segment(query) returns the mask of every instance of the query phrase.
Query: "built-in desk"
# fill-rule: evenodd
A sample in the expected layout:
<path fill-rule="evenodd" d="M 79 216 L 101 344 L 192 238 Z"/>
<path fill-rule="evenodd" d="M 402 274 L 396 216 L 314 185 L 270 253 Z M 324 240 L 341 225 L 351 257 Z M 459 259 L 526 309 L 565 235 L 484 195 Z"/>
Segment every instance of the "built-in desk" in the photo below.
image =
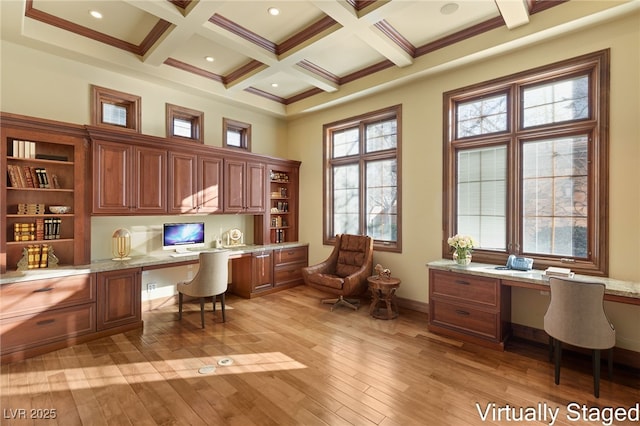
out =
<path fill-rule="evenodd" d="M 543 271 L 535 270 L 530 271 L 498 270 L 495 265 L 474 263 L 466 266 L 460 266 L 450 260 L 440 260 L 427 263 L 429 274 L 429 331 L 442 334 L 494 348 L 503 349 L 506 340 L 511 333 L 511 287 L 519 287 L 542 291 L 549 291 L 548 278 L 543 275 Z M 640 305 L 640 283 L 583 275 L 575 275 L 572 279 L 605 283 L 605 300 L 627 304 Z"/>
<path fill-rule="evenodd" d="M 85 265 L 9 272 L 0 276 L 0 355 L 3 363 L 19 360 L 98 338 L 143 327 L 141 308 L 141 276 L 143 271 L 197 263 L 199 259 L 199 251 L 188 256 L 172 257 L 164 252 L 157 255 L 135 256 L 125 261 L 101 260 Z M 231 291 L 244 297 L 252 297 L 266 294 L 302 283 L 301 268 L 308 263 L 308 244 L 290 243 L 242 246 L 231 248 L 230 261 L 233 273 Z"/>

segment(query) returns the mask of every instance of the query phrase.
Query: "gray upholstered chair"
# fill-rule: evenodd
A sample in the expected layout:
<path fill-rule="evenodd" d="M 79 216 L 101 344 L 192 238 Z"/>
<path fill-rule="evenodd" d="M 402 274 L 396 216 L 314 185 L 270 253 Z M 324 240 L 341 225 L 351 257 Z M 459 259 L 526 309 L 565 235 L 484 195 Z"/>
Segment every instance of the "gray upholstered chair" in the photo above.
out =
<path fill-rule="evenodd" d="M 199 267 L 198 271 L 191 281 L 178 283 L 177 288 L 179 295 L 179 319 L 182 319 L 182 313 L 183 295 L 199 298 L 200 302 L 201 318 L 202 328 L 205 328 L 204 317 L 204 308 L 205 298 L 209 297 L 213 297 L 213 308 L 214 314 L 216 309 L 216 298 L 220 296 L 223 323 L 226 321 L 225 312 L 225 293 L 228 287 L 228 267 L 229 251 L 221 251 L 201 252 L 199 255 Z"/>
<path fill-rule="evenodd" d="M 338 305 L 344 305 L 358 310 L 360 299 L 346 299 L 350 296 L 360 296 L 368 289 L 367 277 L 371 276 L 373 263 L 373 239 L 367 236 L 344 234 L 338 234 L 336 239 L 333 251 L 327 259 L 319 264 L 303 268 L 301 273 L 306 284 L 321 291 L 338 296 L 339 298 L 325 299 L 321 302 L 332 304 L 331 311 Z"/>
<path fill-rule="evenodd" d="M 594 396 L 599 398 L 600 360 L 600 350 L 609 349 L 608 360 L 609 376 L 611 380 L 613 361 L 613 348 L 615 344 L 615 329 L 606 316 L 603 305 L 605 285 L 603 283 L 579 281 L 552 277 L 550 281 L 551 297 L 550 304 L 544 318 L 544 330 L 550 337 L 550 346 L 554 356 L 555 370 L 555 383 L 559 385 L 562 343 L 592 350 L 594 383 Z"/>

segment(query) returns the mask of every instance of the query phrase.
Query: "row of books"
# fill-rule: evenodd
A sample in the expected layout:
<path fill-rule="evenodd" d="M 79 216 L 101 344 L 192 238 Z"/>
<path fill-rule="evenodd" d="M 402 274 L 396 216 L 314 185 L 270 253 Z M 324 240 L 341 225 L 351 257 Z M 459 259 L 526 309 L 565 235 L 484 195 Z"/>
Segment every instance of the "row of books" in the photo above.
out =
<path fill-rule="evenodd" d="M 13 157 L 22 158 L 36 158 L 36 144 L 35 142 L 20 140 L 13 140 Z"/>
<path fill-rule="evenodd" d="M 41 245 L 30 245 L 26 247 L 27 253 L 27 269 L 48 268 L 48 262 L 50 246 L 47 244 L 43 244 Z"/>
<path fill-rule="evenodd" d="M 23 166 L 8 164 L 7 166 L 10 186 L 16 188 L 59 188 L 56 175 L 52 175 L 51 178 L 45 168 L 39 167 Z"/>
<path fill-rule="evenodd" d="M 44 214 L 46 212 L 44 203 L 18 203 L 17 208 L 17 214 L 29 214 L 27 215 Z"/>
<path fill-rule="evenodd" d="M 51 217 L 53 218 L 36 219 L 34 223 L 14 223 L 14 241 L 23 241 L 46 240 L 60 239 L 60 234 L 61 218 L 57 217 Z"/>

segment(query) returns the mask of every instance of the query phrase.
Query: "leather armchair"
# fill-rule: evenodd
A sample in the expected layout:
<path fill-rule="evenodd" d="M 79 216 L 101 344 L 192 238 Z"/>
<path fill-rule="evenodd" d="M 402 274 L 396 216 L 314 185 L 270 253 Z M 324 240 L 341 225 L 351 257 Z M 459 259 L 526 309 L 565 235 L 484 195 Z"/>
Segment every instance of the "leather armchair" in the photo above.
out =
<path fill-rule="evenodd" d="M 338 296 L 338 298 L 322 300 L 322 303 L 328 303 L 333 304 L 331 311 L 337 305 L 345 305 L 357 310 L 359 303 L 359 299 L 345 299 L 346 297 L 363 295 L 367 288 L 367 278 L 371 276 L 373 263 L 373 238 L 366 236 L 343 234 L 338 234 L 336 238 L 334 249 L 328 258 L 323 262 L 302 269 L 303 278 L 306 284 L 321 291 Z"/>

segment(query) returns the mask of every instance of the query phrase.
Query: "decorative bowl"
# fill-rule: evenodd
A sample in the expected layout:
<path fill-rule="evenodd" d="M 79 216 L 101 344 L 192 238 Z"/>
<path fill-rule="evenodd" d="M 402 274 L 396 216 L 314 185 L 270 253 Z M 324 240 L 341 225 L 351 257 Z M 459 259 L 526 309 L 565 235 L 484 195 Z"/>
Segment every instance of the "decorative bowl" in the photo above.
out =
<path fill-rule="evenodd" d="M 56 214 L 65 214 L 70 212 L 71 211 L 71 207 L 69 206 L 53 206 L 53 205 L 48 207 L 51 213 Z"/>

